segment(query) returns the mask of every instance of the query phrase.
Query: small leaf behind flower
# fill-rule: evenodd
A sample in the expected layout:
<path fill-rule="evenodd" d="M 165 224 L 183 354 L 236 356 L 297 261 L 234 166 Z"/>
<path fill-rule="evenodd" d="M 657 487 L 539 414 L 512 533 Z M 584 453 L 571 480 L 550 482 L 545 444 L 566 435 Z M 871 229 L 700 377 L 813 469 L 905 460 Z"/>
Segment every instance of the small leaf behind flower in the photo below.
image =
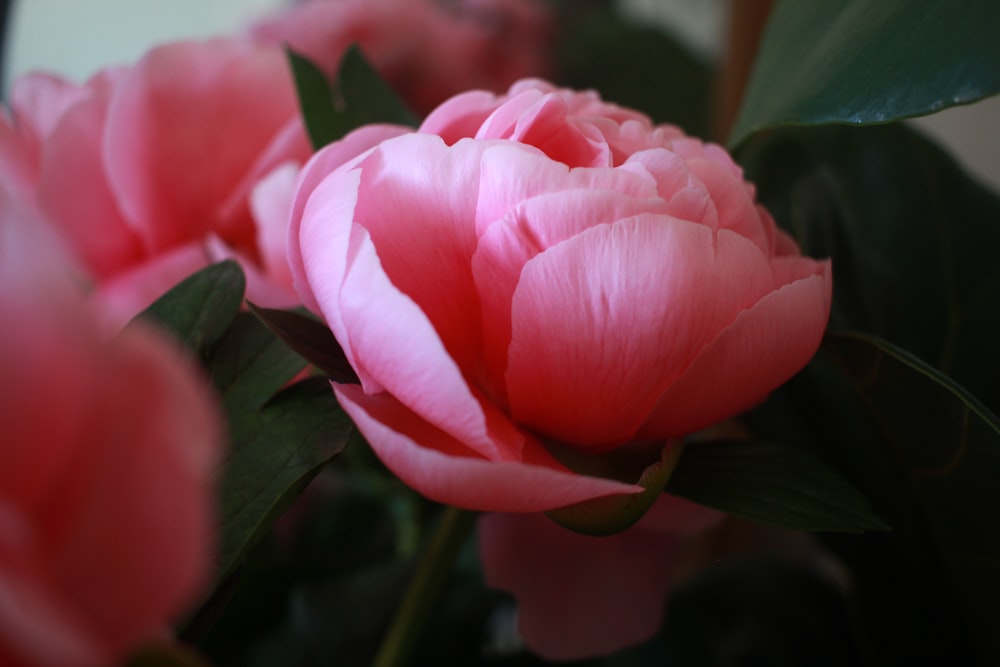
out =
<path fill-rule="evenodd" d="M 419 126 L 419 120 L 389 85 L 383 80 L 357 47 L 353 44 L 345 53 L 337 76 L 337 86 L 345 107 L 344 111 L 352 124 L 351 129 L 370 123 L 393 123 L 413 127 Z"/>
<path fill-rule="evenodd" d="M 152 322 L 172 333 L 186 349 L 198 353 L 221 337 L 237 314 L 243 299 L 246 283 L 242 269 L 235 261 L 227 260 L 203 269 L 184 280 L 158 299 L 137 317 Z"/>
<path fill-rule="evenodd" d="M 314 63 L 289 48 L 285 48 L 294 79 L 300 107 L 307 133 L 313 148 L 317 150 L 338 139 L 343 135 L 334 106 L 333 90 L 324 73 Z"/>
<path fill-rule="evenodd" d="M 659 460 L 644 469 L 636 483 L 645 490 L 635 494 L 607 496 L 578 503 L 546 512 L 549 517 L 564 527 L 579 533 L 595 536 L 606 536 L 625 530 L 642 518 L 663 491 L 675 469 L 684 444 L 678 440 L 670 440 L 662 449 Z M 587 463 L 578 455 L 572 461 L 566 460 L 567 453 L 552 452 L 575 470 L 587 475 Z M 591 460 L 614 465 L 613 456 L 599 456 Z M 604 476 L 601 471 L 595 470 L 596 476 Z"/>
<path fill-rule="evenodd" d="M 666 488 L 667 492 L 734 515 L 797 530 L 816 531 L 861 532 L 871 530 L 885 530 L 889 527 L 874 514 L 867 500 L 850 484 L 817 459 L 801 451 L 767 442 L 749 440 L 694 443 L 687 445 Z"/>
<path fill-rule="evenodd" d="M 334 380 L 341 383 L 358 383 L 359 379 L 347 360 L 341 347 L 327 326 L 313 317 L 299 312 L 262 308 L 248 302 L 251 312 L 275 335 L 281 339 L 291 348 Z"/>
<path fill-rule="evenodd" d="M 356 46 L 350 46 L 342 59 L 335 86 L 331 85 L 322 70 L 304 56 L 285 48 L 295 81 L 301 111 L 312 146 L 317 150 L 339 139 L 356 128 L 373 123 L 393 123 L 416 127 L 420 122 L 390 87 L 385 83 Z"/>

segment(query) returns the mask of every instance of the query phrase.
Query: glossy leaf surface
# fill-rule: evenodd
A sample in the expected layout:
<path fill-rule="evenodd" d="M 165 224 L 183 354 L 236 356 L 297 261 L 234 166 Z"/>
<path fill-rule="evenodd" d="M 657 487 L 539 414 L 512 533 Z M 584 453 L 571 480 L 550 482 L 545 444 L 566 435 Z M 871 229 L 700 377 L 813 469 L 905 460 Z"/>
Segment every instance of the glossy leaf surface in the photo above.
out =
<path fill-rule="evenodd" d="M 1000 27 L 1000 3 L 983 0 L 956 2 L 948 0 L 829 0 L 822 2 L 785 1 L 777 4 L 765 31 L 740 113 L 730 135 L 729 144 L 736 147 L 757 130 L 780 125 L 836 123 L 871 124 L 931 113 L 952 105 L 968 103 L 1000 92 L 1000 40 L 995 39 Z"/>

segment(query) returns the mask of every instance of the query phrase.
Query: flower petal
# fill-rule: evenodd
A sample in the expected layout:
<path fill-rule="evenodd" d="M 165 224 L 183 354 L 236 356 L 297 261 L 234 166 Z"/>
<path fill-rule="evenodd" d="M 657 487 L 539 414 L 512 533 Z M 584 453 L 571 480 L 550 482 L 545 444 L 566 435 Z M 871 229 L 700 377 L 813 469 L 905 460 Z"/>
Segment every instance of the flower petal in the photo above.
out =
<path fill-rule="evenodd" d="M 90 95 L 69 108 L 52 130 L 42 149 L 37 199 L 41 210 L 60 231 L 96 279 L 103 280 L 140 260 L 145 251 L 142 241 L 130 228 L 115 200 L 105 176 L 101 151 L 108 105 L 113 91 L 109 85 L 91 85 Z"/>
<path fill-rule="evenodd" d="M 773 282 L 767 260 L 755 246 L 730 231 L 716 234 L 704 226 L 663 216 L 647 214 L 588 230 L 535 257 L 525 265 L 512 302 L 512 332 L 506 381 L 512 417 L 517 421 L 560 441 L 604 451 L 632 438 L 665 388 L 684 372 L 703 347 L 737 316 L 771 290 Z"/>
<path fill-rule="evenodd" d="M 217 224 L 217 213 L 275 135 L 298 113 L 294 87 L 281 50 L 256 47 L 246 41 L 218 39 L 202 42 L 177 42 L 153 49 L 123 76 L 109 109 L 104 157 L 109 181 L 126 218 L 153 249 L 165 248 L 184 239 L 197 238 Z M 252 229 L 240 229 L 241 233 L 252 236 Z"/>
<path fill-rule="evenodd" d="M 551 458 L 539 445 L 528 438 L 518 459 L 488 460 L 479 456 L 462 443 L 424 420 L 387 394 L 367 395 L 357 385 L 334 385 L 338 399 L 383 462 L 405 483 L 432 500 L 473 510 L 513 512 L 540 512 L 593 498 L 619 493 L 638 493 L 642 487 L 573 473 Z"/>
<path fill-rule="evenodd" d="M 409 128 L 391 125 L 366 125 L 350 133 L 340 140 L 321 149 L 306 163 L 299 175 L 291 204 L 289 220 L 287 256 L 294 286 L 305 306 L 314 312 L 319 312 L 319 306 L 305 277 L 302 246 L 300 242 L 300 228 L 307 204 L 322 181 L 335 170 L 346 171 L 352 168 L 351 163 L 355 162 L 383 140 L 411 132 Z M 342 188 L 319 197 L 323 203 L 314 204 L 322 209 L 314 214 L 339 220 L 343 216 L 352 221 L 358 183 L 353 181 L 353 185 L 342 184 Z"/>
<path fill-rule="evenodd" d="M 611 223 L 646 212 L 663 213 L 666 207 L 661 199 L 631 197 L 615 190 L 599 189 L 574 189 L 542 194 L 521 202 L 500 221 L 490 226 L 482 236 L 472 260 L 472 270 L 481 304 L 484 347 L 485 384 L 490 392 L 500 400 L 507 401 L 503 377 L 507 366 L 507 353 L 511 337 L 511 302 L 524 265 L 539 253 L 594 226 Z"/>
<path fill-rule="evenodd" d="M 817 350 L 828 320 L 832 285 L 829 262 L 819 262 L 796 257 L 793 265 L 780 271 L 809 270 L 809 274 L 781 287 L 744 312 L 712 342 L 706 346 L 684 375 L 663 393 L 640 432 L 641 437 L 670 435 L 679 436 L 693 432 L 754 406 L 805 366 Z"/>
<path fill-rule="evenodd" d="M 663 495 L 644 518 L 627 530 L 608 537 L 591 537 L 568 531 L 541 514 L 486 514 L 478 522 L 479 550 L 487 585 L 513 593 L 518 602 L 519 629 L 527 646 L 549 660 L 570 660 L 605 655 L 649 639 L 660 628 L 670 586 L 674 560 L 691 525 L 704 526 L 715 522 L 717 514 L 676 497 Z M 690 512 L 699 520 L 684 520 L 679 530 L 672 530 L 668 520 Z"/>

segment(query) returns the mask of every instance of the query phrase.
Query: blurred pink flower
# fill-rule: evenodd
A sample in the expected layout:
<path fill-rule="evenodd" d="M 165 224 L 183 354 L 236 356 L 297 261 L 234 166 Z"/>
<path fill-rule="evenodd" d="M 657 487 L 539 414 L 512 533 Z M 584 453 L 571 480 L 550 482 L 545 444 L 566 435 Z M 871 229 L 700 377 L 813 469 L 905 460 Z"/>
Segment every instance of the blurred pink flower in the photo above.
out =
<path fill-rule="evenodd" d="M 526 646 L 552 660 L 571 660 L 607 654 L 651 638 L 661 627 L 668 594 L 675 582 L 675 566 L 688 540 L 718 523 L 723 514 L 664 493 L 640 521 L 620 533 L 603 537 L 586 536 L 563 528 L 542 514 L 489 513 L 480 517 L 478 524 L 479 551 L 487 585 L 511 592 L 518 601 L 518 628 Z"/>
<path fill-rule="evenodd" d="M 213 559 L 215 522 L 213 480 L 221 442 L 221 424 L 210 391 L 191 364 L 173 344 L 145 326 L 131 326 L 108 344 L 98 333 L 94 319 L 62 272 L 64 261 L 26 220 L 13 221 L 17 206 L 5 201 L 0 216 L 0 363 L 0 422 L 5 430 L 0 446 L 0 664 L 15 667 L 53 666 L 98 667 L 120 663 L 134 648 L 169 634 L 169 625 L 195 601 L 207 580 Z"/>
<path fill-rule="evenodd" d="M 282 51 L 235 40 L 220 39 L 202 42 L 178 42 L 153 49 L 132 67 L 102 71 L 80 86 L 43 74 L 28 75 L 14 83 L 10 113 L 0 121 L 0 184 L 57 230 L 96 288 L 95 299 L 105 302 L 113 331 L 183 278 L 210 263 L 227 258 L 237 258 L 247 271 L 250 298 L 274 306 L 293 305 L 296 300 L 288 282 L 284 256 L 286 216 L 253 215 L 250 196 L 263 177 L 282 164 L 300 164 L 311 154 L 298 114 L 294 89 Z"/>
<path fill-rule="evenodd" d="M 539 2 L 531 0 L 306 0 L 252 25 L 250 32 L 259 42 L 272 45 L 286 45 L 310 58 L 332 76 L 349 44 L 357 43 L 368 59 L 418 113 L 425 113 L 450 96 L 469 89 L 504 90 L 518 78 L 549 75 L 551 68 L 551 13 Z"/>

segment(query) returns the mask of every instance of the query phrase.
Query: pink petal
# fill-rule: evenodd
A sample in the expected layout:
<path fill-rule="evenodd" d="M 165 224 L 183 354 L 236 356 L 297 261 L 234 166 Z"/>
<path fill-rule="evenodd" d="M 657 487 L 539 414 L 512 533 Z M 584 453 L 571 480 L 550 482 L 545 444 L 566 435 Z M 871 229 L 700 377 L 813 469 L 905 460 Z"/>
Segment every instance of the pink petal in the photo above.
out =
<path fill-rule="evenodd" d="M 275 281 L 270 274 L 264 272 L 255 262 L 214 235 L 208 235 L 203 244 L 208 263 L 212 264 L 227 260 L 236 261 L 242 270 L 246 281 L 245 298 L 255 304 L 266 308 L 285 309 L 296 307 L 299 302 L 293 290 L 287 286 Z"/>
<path fill-rule="evenodd" d="M 382 269 L 393 285 L 416 303 L 433 325 L 445 347 L 461 368 L 469 368 L 475 362 L 479 340 L 478 302 L 471 270 L 471 259 L 476 243 L 473 221 L 480 187 L 479 163 L 489 143 L 465 141 L 448 148 L 437 136 L 410 134 L 385 141 L 363 161 L 353 222 L 369 232 Z"/>
<path fill-rule="evenodd" d="M 306 205 L 299 232 L 299 241 L 305 278 L 320 310 L 369 393 L 386 390 L 423 418 L 489 457 L 498 457 L 497 444 L 489 438 L 483 414 L 459 368 L 442 343 L 441 337 L 420 307 L 392 283 L 382 267 L 381 250 L 377 252 L 366 229 L 353 223 L 354 201 L 363 174 L 361 168 L 347 172 L 336 172 L 321 182 Z"/>
<path fill-rule="evenodd" d="M 88 88 L 46 73 L 30 73 L 17 79 L 12 86 L 11 95 L 11 106 L 17 130 L 33 158 L 36 162 L 41 151 L 41 147 L 67 110 L 90 94 Z"/>
<path fill-rule="evenodd" d="M 143 240 L 135 234 L 123 217 L 105 176 L 102 155 L 107 110 L 113 90 L 109 87 L 94 84 L 88 97 L 79 101 L 66 112 L 50 133 L 41 153 L 40 178 L 37 193 L 39 207 L 51 222 L 56 225 L 96 279 L 103 280 L 139 261 L 145 251 Z"/>
<path fill-rule="evenodd" d="M 817 350 L 828 320 L 832 285 L 829 263 L 797 258 L 790 266 L 778 269 L 778 273 L 798 273 L 798 279 L 787 283 L 744 312 L 713 341 L 702 350 L 697 359 L 678 380 L 661 395 L 648 421 L 639 432 L 641 437 L 681 436 L 693 432 L 752 407 L 805 366 Z"/>
<path fill-rule="evenodd" d="M 264 270 L 273 282 L 291 291 L 293 283 L 288 261 L 289 219 L 296 181 L 301 170 L 297 163 L 287 162 L 277 167 L 257 183 L 250 196 L 250 207 L 257 229 L 257 244 Z"/>
<path fill-rule="evenodd" d="M 488 387 L 496 396 L 506 398 L 503 376 L 507 366 L 507 352 L 511 337 L 511 302 L 525 263 L 539 253 L 594 226 L 607 224 L 645 212 L 664 212 L 665 206 L 661 199 L 631 197 L 614 190 L 592 189 L 574 189 L 542 194 L 524 201 L 509 211 L 502 221 L 490 226 L 482 236 L 472 260 L 472 270 L 482 306 L 483 353 Z"/>
<path fill-rule="evenodd" d="M 108 113 L 105 157 L 108 179 L 125 216 L 154 249 L 165 248 L 213 229 L 218 211 L 250 171 L 261 152 L 298 111 L 293 84 L 281 50 L 257 47 L 243 41 L 218 39 L 204 42 L 177 42 L 152 50 L 123 77 Z M 250 237 L 252 228 L 240 231 Z"/>
<path fill-rule="evenodd" d="M 215 215 L 220 222 L 217 232 L 226 233 L 232 225 L 236 233 L 240 232 L 238 225 L 246 215 L 249 197 L 253 189 L 264 176 L 282 163 L 291 162 L 302 165 L 312 154 L 312 149 L 301 117 L 292 117 L 278 131 L 267 146 L 263 148 L 241 180 L 229 194 L 227 198 L 220 203 L 215 211 Z"/>
<path fill-rule="evenodd" d="M 478 199 L 475 210 L 475 229 L 478 236 L 485 234 L 490 225 L 501 220 L 515 207 L 525 200 L 547 193 L 578 189 L 614 190 L 627 197 L 647 198 L 656 196 L 655 183 L 647 173 L 636 173 L 621 169 L 601 168 L 569 168 L 564 164 L 550 159 L 533 147 L 501 141 L 489 145 L 482 155 Z"/>
<path fill-rule="evenodd" d="M 497 96 L 486 91 L 475 90 L 456 95 L 442 103 L 427 116 L 419 128 L 420 133 L 439 135 L 448 145 L 452 145 L 462 138 L 474 137 L 485 119 L 493 112 L 499 102 Z"/>
<path fill-rule="evenodd" d="M 611 166 L 611 153 L 603 137 L 592 125 L 585 123 L 573 123 L 567 118 L 569 111 L 566 99 L 557 93 L 545 94 L 538 90 L 529 89 L 507 99 L 482 124 L 474 136 L 478 139 L 505 139 L 536 147 L 552 159 L 570 166 L 585 166 L 590 167 Z"/>
<path fill-rule="evenodd" d="M 743 310 L 751 306 L 772 289 L 773 279 L 766 259 L 755 246 L 731 232 L 714 233 L 707 227 L 663 216 L 645 214 L 609 225 L 592 228 L 544 252 L 526 263 L 512 301 L 512 333 L 506 377 L 511 413 L 515 421 L 557 440 L 604 451 L 632 438 L 665 388 L 677 379 L 705 346 Z"/>
<path fill-rule="evenodd" d="M 114 659 L 106 647 L 101 646 L 95 637 L 89 636 L 71 609 L 65 608 L 58 592 L 47 585 L 45 575 L 39 571 L 38 564 L 29 561 L 15 564 L 7 560 L 0 569 L 0 630 L 0 664 L 12 666 L 53 665 L 73 665 L 83 667 L 100 667 L 111 663 Z"/>
<path fill-rule="evenodd" d="M 520 457 L 497 460 L 484 459 L 466 445 L 428 423 L 387 394 L 368 395 L 355 385 L 334 385 L 338 399 L 383 462 L 405 483 L 432 500 L 473 510 L 523 512 L 543 511 L 606 495 L 639 492 L 641 487 L 603 479 L 583 476 L 569 471 L 545 453 L 543 449 L 527 435 Z M 503 431 L 505 427 L 496 423 L 495 432 Z M 495 420 L 503 419 L 498 413 L 494 413 Z"/>
<path fill-rule="evenodd" d="M 489 458 L 504 458 L 506 453 L 497 449 L 502 444 L 490 439 L 482 410 L 456 363 L 449 354 L 425 313 L 389 281 L 382 268 L 373 245 L 362 228 L 355 226 L 352 238 L 352 257 L 336 304 L 320 302 L 324 314 L 336 307 L 346 330 L 350 361 L 370 392 L 385 390 L 424 419 Z M 309 277 L 315 285 L 321 274 L 316 273 Z"/>
<path fill-rule="evenodd" d="M 307 203 L 322 180 L 335 170 L 345 171 L 350 168 L 346 163 L 357 159 L 383 140 L 411 132 L 409 128 L 390 125 L 366 125 L 350 133 L 340 140 L 323 148 L 308 161 L 300 173 L 291 205 L 289 220 L 287 257 L 294 285 L 306 307 L 319 313 L 319 307 L 306 280 L 303 265 L 303 253 L 299 240 L 300 226 Z M 335 203 L 333 210 L 343 210 L 343 215 L 351 216 L 356 197 L 357 183 L 353 183 L 351 195 L 320 195 L 331 197 L 335 200 L 346 197 L 345 207 L 349 202 L 349 209 Z"/>
<path fill-rule="evenodd" d="M 665 495 L 658 500 L 648 515 L 626 531 L 599 539 L 568 531 L 541 514 L 486 514 L 478 520 L 479 550 L 487 585 L 509 591 L 518 599 L 519 630 L 528 647 L 548 660 L 572 660 L 606 655 L 651 638 L 660 628 L 671 581 L 674 560 L 688 527 L 675 531 L 657 515 L 677 516 L 683 523 L 709 525 L 719 516 L 684 500 Z M 699 517 L 693 522 L 682 518 L 687 511 Z"/>
<path fill-rule="evenodd" d="M 113 381 L 102 386 L 103 395 L 83 435 L 84 442 L 101 443 L 100 450 L 84 449 L 46 509 L 45 535 L 57 577 L 53 583 L 67 603 L 86 612 L 85 621 L 102 641 L 120 656 L 139 638 L 154 636 L 168 619 L 184 610 L 205 583 L 215 527 L 207 511 L 215 502 L 209 480 L 217 460 L 219 436 L 213 400 L 206 389 L 193 381 L 193 371 L 177 353 L 147 331 L 131 330 L 116 339 L 101 367 Z M 59 522 L 60 515 L 73 518 L 70 523 Z"/>

